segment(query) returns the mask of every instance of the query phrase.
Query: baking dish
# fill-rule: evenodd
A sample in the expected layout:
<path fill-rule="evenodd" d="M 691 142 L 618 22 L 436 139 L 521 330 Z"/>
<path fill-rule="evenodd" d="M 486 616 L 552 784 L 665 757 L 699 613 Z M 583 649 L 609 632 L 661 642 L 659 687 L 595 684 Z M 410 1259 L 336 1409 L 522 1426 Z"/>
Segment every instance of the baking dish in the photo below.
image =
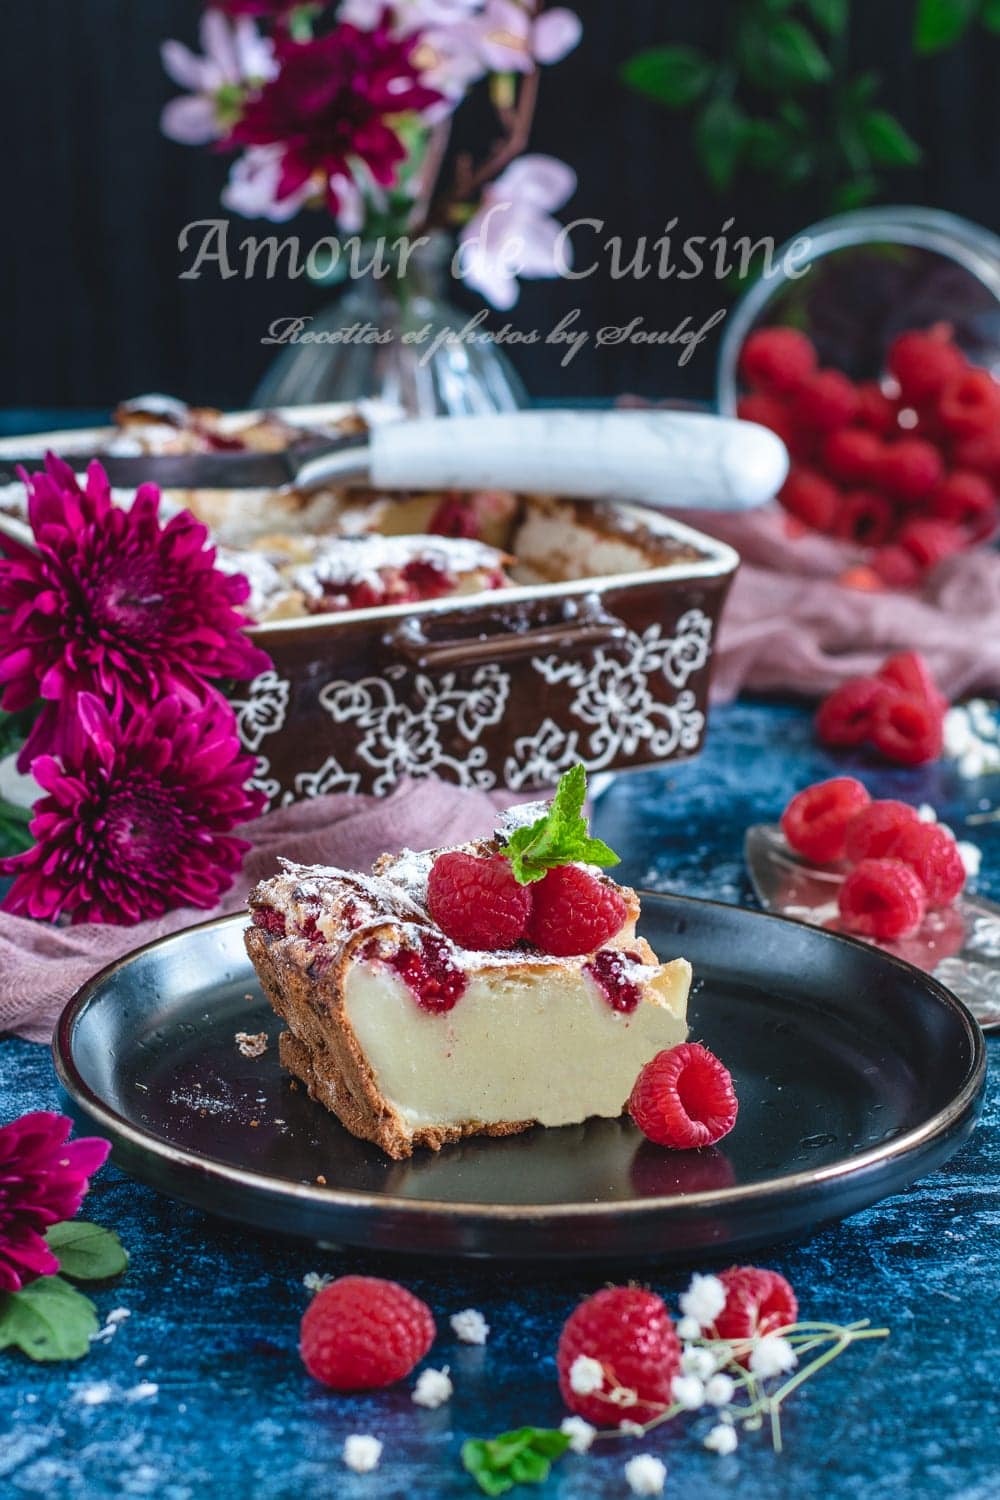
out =
<path fill-rule="evenodd" d="M 522 559 L 518 584 L 502 591 L 277 621 L 253 628 L 254 640 L 269 653 L 274 667 L 230 691 L 244 745 L 257 759 L 256 780 L 272 806 L 329 792 L 386 794 L 401 778 L 433 775 L 466 787 L 521 792 L 550 785 L 576 760 L 592 771 L 616 770 L 692 756 L 704 736 L 714 642 L 721 610 L 739 558 L 729 547 L 646 508 L 523 497 L 510 548 Z M 112 438 L 112 428 L 7 439 L 0 452 L 51 447 L 68 458 Z M 305 421 L 337 421 L 345 409 L 327 406 L 284 413 Z"/>

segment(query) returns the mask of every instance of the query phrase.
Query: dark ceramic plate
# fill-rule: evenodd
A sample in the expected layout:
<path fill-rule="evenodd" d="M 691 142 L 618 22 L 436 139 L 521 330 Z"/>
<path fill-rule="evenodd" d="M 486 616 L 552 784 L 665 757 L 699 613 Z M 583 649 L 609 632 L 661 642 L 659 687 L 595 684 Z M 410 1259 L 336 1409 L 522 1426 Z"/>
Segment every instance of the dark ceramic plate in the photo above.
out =
<path fill-rule="evenodd" d="M 967 1011 L 941 984 L 902 961 L 841 936 L 761 913 L 689 899 L 645 895 L 641 928 L 662 956 L 686 955 L 698 976 L 690 1004 L 691 1037 L 702 1039 L 731 1066 L 742 1107 L 736 1128 L 716 1149 L 674 1154 L 646 1142 L 627 1119 L 527 1133 L 504 1140 L 476 1139 L 397 1164 L 353 1137 L 282 1074 L 275 1055 L 279 1024 L 264 1001 L 242 946 L 243 917 L 220 920 L 160 941 L 105 970 L 78 994 L 61 1017 L 55 1040 L 56 1070 L 79 1115 L 113 1141 L 119 1166 L 165 1192 L 260 1229 L 388 1250 L 484 1257 L 551 1258 L 677 1256 L 705 1250 L 734 1255 L 754 1245 L 801 1234 L 872 1203 L 942 1163 L 971 1131 L 986 1073 L 982 1035 Z M 239 1055 L 233 1034 L 265 1029 L 269 1048 L 256 1062 Z"/>

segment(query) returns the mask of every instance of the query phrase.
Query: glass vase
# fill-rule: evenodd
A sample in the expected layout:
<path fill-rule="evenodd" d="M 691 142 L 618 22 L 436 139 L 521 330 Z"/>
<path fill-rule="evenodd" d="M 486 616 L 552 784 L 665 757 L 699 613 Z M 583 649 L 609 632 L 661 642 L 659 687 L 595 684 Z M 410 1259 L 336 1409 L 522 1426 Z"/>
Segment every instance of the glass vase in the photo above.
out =
<path fill-rule="evenodd" d="M 435 236 L 412 253 L 403 276 L 393 272 L 380 276 L 368 272 L 352 280 L 337 302 L 306 322 L 297 342 L 288 342 L 265 374 L 253 396 L 254 405 L 267 408 L 376 399 L 413 416 L 458 415 L 514 410 L 526 403 L 525 389 L 509 361 L 480 325 L 470 326 L 475 316 L 452 305 L 444 297 L 444 283 L 452 250 L 445 236 Z"/>

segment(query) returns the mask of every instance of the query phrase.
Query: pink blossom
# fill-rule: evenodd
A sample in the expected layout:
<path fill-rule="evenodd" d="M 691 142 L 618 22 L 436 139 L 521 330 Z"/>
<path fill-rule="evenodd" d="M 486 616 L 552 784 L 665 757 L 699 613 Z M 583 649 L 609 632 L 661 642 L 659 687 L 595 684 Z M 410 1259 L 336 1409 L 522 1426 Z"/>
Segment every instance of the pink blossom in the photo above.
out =
<path fill-rule="evenodd" d="M 582 33 L 582 25 L 574 12 L 562 7 L 546 10 L 536 17 L 533 3 L 523 4 L 516 0 L 487 0 L 485 7 L 474 23 L 481 57 L 487 70 L 498 72 L 530 72 L 536 63 L 549 64 L 559 61 L 577 46 Z"/>
<path fill-rule="evenodd" d="M 250 593 L 243 575 L 228 575 L 215 568 L 206 528 L 186 511 L 161 524 L 158 515 L 160 496 L 155 486 L 141 485 L 129 510 L 115 505 L 101 465 L 91 464 L 83 489 L 68 464 L 49 453 L 44 473 L 24 477 L 29 489 L 28 515 L 37 551 L 0 536 L 0 638 L 0 707 L 13 713 L 45 699 L 45 706 L 18 760 L 19 769 L 29 770 L 33 755 L 59 748 L 76 721 L 76 700 L 82 692 L 94 692 L 117 711 L 126 705 L 141 709 L 170 693 L 196 705 L 213 696 L 208 679 L 254 677 L 271 662 L 245 635 L 246 618 L 238 611 Z"/>
<path fill-rule="evenodd" d="M 161 114 L 161 127 L 165 135 L 183 144 L 200 144 L 220 138 L 230 126 L 245 89 L 272 78 L 276 70 L 273 43 L 260 35 L 253 21 L 244 15 L 232 23 L 218 9 L 208 9 L 201 18 L 200 39 L 204 55 L 200 57 L 179 41 L 164 41 L 160 52 L 164 68 L 173 81 L 191 92 L 168 103 Z"/>
<path fill-rule="evenodd" d="M 558 238 L 563 228 L 550 212 L 563 206 L 576 189 L 576 176 L 570 167 L 549 156 L 529 153 L 515 160 L 484 192 L 480 208 L 462 231 L 455 259 L 457 274 L 498 308 L 506 310 L 516 303 L 519 293 L 517 277 L 548 278 L 560 274 Z M 569 263 L 568 245 L 562 244 L 563 258 Z"/>
<path fill-rule="evenodd" d="M 233 710 L 221 697 L 193 709 L 173 694 L 140 711 L 115 719 L 95 696 L 84 692 L 77 698 L 75 732 L 67 736 L 61 757 L 36 756 L 31 770 L 44 794 L 35 805 L 30 831 L 36 842 L 29 850 L 0 862 L 0 871 L 16 877 L 2 905 L 9 911 L 45 921 L 67 916 L 76 921 L 128 925 L 184 905 L 211 909 L 232 883 L 248 845 L 230 831 L 263 810 L 263 795 L 245 788 L 255 768 L 254 758 L 242 754 Z"/>
<path fill-rule="evenodd" d="M 91 1136 L 68 1141 L 73 1122 L 68 1117 L 45 1111 L 26 1114 L 0 1129 L 0 1291 L 15 1291 L 42 1276 L 58 1272 L 59 1262 L 44 1240 L 44 1232 L 52 1225 L 74 1217 L 89 1186 L 89 1178 L 105 1162 L 111 1143 Z"/>

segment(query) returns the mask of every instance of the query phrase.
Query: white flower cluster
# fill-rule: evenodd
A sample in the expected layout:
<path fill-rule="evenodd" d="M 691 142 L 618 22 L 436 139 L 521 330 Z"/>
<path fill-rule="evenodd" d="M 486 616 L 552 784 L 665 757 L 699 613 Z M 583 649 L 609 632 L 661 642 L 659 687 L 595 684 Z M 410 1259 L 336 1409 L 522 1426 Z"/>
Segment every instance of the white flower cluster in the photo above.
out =
<path fill-rule="evenodd" d="M 342 1455 L 344 1464 L 353 1471 L 360 1474 L 373 1471 L 378 1465 L 383 1449 L 381 1441 L 370 1435 L 353 1434 L 347 1437 L 344 1443 Z"/>
<path fill-rule="evenodd" d="M 451 1328 L 460 1341 L 473 1345 L 486 1345 L 490 1330 L 489 1325 L 481 1312 L 470 1308 L 454 1314 L 450 1319 Z"/>
<path fill-rule="evenodd" d="M 687 1341 L 698 1337 L 702 1330 L 711 1327 L 722 1312 L 726 1303 L 726 1287 L 716 1275 L 705 1275 L 694 1273 L 688 1288 L 678 1299 L 683 1316 L 678 1325 L 678 1332 L 681 1338 Z"/>
<path fill-rule="evenodd" d="M 663 1492 L 666 1476 L 666 1466 L 661 1460 L 650 1454 L 640 1454 L 630 1459 L 624 1466 L 624 1475 L 632 1493 L 638 1496 L 654 1496 Z"/>
<path fill-rule="evenodd" d="M 604 1369 L 599 1361 L 589 1356 L 579 1355 L 574 1359 L 569 1372 L 570 1389 L 577 1395 L 585 1396 L 601 1391 L 604 1385 Z"/>
<path fill-rule="evenodd" d="M 579 1416 L 570 1416 L 563 1420 L 560 1427 L 560 1431 L 569 1437 L 571 1451 L 577 1454 L 584 1454 L 589 1451 L 597 1434 L 597 1429 Z"/>
<path fill-rule="evenodd" d="M 1000 721 L 997 714 L 997 705 L 981 699 L 973 699 L 963 705 L 957 705 L 947 710 L 944 721 L 944 749 L 946 756 L 958 762 L 957 769 L 962 778 L 975 779 L 987 773 L 1000 771 Z"/>
<path fill-rule="evenodd" d="M 447 1365 L 442 1370 L 426 1369 L 419 1376 L 411 1396 L 413 1402 L 428 1409 L 435 1409 L 448 1401 L 454 1392 Z"/>

